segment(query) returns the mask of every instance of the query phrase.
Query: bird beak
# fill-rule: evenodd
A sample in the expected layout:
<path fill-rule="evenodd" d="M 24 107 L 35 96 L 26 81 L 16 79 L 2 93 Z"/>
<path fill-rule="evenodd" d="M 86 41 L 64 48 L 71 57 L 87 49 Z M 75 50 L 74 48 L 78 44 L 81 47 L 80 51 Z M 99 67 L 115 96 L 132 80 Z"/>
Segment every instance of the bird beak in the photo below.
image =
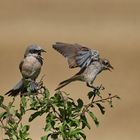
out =
<path fill-rule="evenodd" d="M 114 69 L 113 65 L 112 67 L 110 63 L 109 66 L 108 65 L 107 70 L 112 71 Z"/>
<path fill-rule="evenodd" d="M 41 49 L 41 52 L 45 52 L 45 53 L 47 52 L 43 49 Z"/>

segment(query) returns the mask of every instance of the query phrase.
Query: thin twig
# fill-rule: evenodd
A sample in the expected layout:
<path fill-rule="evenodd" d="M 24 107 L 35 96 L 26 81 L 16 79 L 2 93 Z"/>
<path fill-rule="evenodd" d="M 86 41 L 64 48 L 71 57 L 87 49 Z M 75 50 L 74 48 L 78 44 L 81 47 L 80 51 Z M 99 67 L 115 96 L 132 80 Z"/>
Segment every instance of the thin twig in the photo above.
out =
<path fill-rule="evenodd" d="M 7 128 L 4 124 L 2 120 L 0 120 L 1 125 L 0 126 L 2 129 L 3 127 L 6 132 L 7 130 Z"/>
<path fill-rule="evenodd" d="M 86 114 L 84 113 L 87 112 L 90 106 L 91 108 L 93 105 L 93 104 L 105 101 L 110 100 L 114 98 L 118 98 L 118 96 L 116 95 L 113 96 L 109 96 L 109 97 L 97 100 L 94 101 L 95 97 L 93 97 L 91 102 L 89 104 L 85 105 L 85 107 L 83 109 L 82 114 Z"/>
<path fill-rule="evenodd" d="M 61 116 L 59 113 L 60 112 L 57 112 L 54 106 L 50 103 L 51 106 L 53 111 L 56 115 L 56 118 L 60 120 L 61 121 L 62 121 Z M 57 117 L 57 115 L 58 115 L 58 116 Z"/>
<path fill-rule="evenodd" d="M 13 118 L 11 113 L 10 112 L 9 108 L 3 104 L 1 104 L 1 106 L 5 111 L 6 109 L 7 115 L 8 113 L 8 118 L 10 121 L 14 121 L 14 118 Z"/>

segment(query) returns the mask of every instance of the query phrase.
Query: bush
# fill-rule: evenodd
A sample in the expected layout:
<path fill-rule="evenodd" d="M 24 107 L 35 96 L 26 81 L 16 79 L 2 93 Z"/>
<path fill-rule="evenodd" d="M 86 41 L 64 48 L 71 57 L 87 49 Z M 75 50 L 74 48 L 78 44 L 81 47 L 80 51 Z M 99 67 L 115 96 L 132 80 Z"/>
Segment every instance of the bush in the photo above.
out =
<path fill-rule="evenodd" d="M 67 93 L 61 91 L 57 91 L 54 95 L 55 96 L 50 96 L 49 90 L 45 87 L 42 88 L 39 93 L 35 94 L 34 94 L 30 92 L 29 91 L 28 96 L 22 96 L 20 99 L 20 105 L 17 110 L 14 105 L 15 101 L 14 97 L 13 100 L 6 105 L 5 105 L 3 96 L 0 96 L 0 127 L 4 130 L 6 138 L 3 140 L 32 140 L 30 137 L 29 133 L 30 125 L 22 124 L 22 120 L 26 114 L 31 111 L 31 114 L 28 121 L 30 122 L 34 121 L 37 117 L 42 117 L 42 115 L 45 115 L 45 125 L 43 126 L 44 130 L 47 134 L 39 139 L 43 140 L 47 140 L 51 139 L 56 140 L 56 139 L 69 140 L 79 140 L 83 139 L 86 140 L 86 134 L 84 133 L 84 129 L 86 126 L 89 130 L 91 128 L 87 118 L 88 114 L 91 117 L 96 126 L 99 126 L 99 122 L 96 116 L 93 111 L 95 107 L 99 108 L 100 112 L 105 115 L 105 108 L 104 106 L 106 102 L 109 103 L 110 107 L 113 107 L 112 100 L 113 99 L 115 98 L 120 99 L 117 95 L 112 96 L 111 94 L 107 94 L 105 98 L 103 97 L 104 93 L 104 88 L 101 86 L 89 92 L 88 95 L 89 103 L 85 104 L 83 99 L 77 99 L 76 101 L 70 97 Z"/>

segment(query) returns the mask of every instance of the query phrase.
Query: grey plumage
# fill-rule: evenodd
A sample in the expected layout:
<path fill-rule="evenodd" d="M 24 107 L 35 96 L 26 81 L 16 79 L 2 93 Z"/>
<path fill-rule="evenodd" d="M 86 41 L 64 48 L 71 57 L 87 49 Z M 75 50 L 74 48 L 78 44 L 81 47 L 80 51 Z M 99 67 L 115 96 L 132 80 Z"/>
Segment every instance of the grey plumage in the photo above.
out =
<path fill-rule="evenodd" d="M 87 86 L 94 88 L 92 84 L 96 77 L 100 72 L 104 70 L 108 70 L 113 69 L 113 68 L 110 63 L 107 59 L 101 59 L 97 50 L 87 48 L 87 47 L 82 46 L 78 44 L 70 44 L 66 43 L 56 42 L 57 43 L 53 45 L 53 48 L 63 55 L 63 56 L 67 58 L 68 62 L 70 68 L 80 67 L 81 68 L 79 72 L 70 78 L 66 80 L 61 82 L 58 86 L 56 90 L 58 90 L 62 88 L 68 84 L 74 81 L 81 81 L 86 82 Z"/>
<path fill-rule="evenodd" d="M 59 42 L 56 42 L 56 44 L 53 44 L 53 48 L 63 55 L 63 56 L 67 58 L 68 62 L 70 68 L 80 67 L 82 68 L 86 67 L 93 61 L 99 60 L 99 52 L 96 50 L 87 48 L 87 47 L 77 44 L 71 44 Z"/>
<path fill-rule="evenodd" d="M 32 45 L 28 46 L 25 52 L 24 57 L 19 66 L 20 71 L 22 75 L 22 78 L 20 82 L 18 82 L 16 86 L 7 92 L 6 95 L 11 96 L 15 96 L 19 94 L 19 93 L 23 94 L 23 93 L 27 92 L 27 82 L 29 82 L 31 87 L 34 92 L 36 88 L 36 84 L 35 81 L 38 76 L 40 73 L 41 68 L 43 64 L 43 59 L 41 55 L 42 52 L 45 52 L 45 50 L 43 50 L 40 46 L 33 44 L 35 45 Z"/>
<path fill-rule="evenodd" d="M 66 80 L 61 82 L 56 89 L 57 90 L 59 90 L 70 83 L 74 81 L 79 81 L 86 82 L 87 86 L 92 88 L 96 88 L 93 85 L 93 83 L 97 75 L 104 70 L 110 70 L 114 68 L 112 67 L 107 59 L 101 59 L 98 61 L 93 61 L 89 66 L 82 69 L 75 75 L 70 78 Z"/>

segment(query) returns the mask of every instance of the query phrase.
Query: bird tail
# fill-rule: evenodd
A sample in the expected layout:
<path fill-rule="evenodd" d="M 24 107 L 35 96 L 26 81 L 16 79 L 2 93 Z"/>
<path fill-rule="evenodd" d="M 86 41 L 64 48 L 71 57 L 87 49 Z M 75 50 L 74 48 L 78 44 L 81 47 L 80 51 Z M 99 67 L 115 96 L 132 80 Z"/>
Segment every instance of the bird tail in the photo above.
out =
<path fill-rule="evenodd" d="M 12 96 L 16 96 L 21 92 L 23 92 L 24 88 L 24 86 L 23 79 L 19 81 L 14 88 L 10 90 L 6 93 L 5 94 L 5 95 Z"/>
<path fill-rule="evenodd" d="M 80 75 L 76 75 L 68 79 L 63 81 L 60 83 L 59 84 L 57 88 L 56 87 L 55 91 L 58 90 L 59 90 L 70 83 L 74 81 L 80 80 L 81 79 Z"/>

